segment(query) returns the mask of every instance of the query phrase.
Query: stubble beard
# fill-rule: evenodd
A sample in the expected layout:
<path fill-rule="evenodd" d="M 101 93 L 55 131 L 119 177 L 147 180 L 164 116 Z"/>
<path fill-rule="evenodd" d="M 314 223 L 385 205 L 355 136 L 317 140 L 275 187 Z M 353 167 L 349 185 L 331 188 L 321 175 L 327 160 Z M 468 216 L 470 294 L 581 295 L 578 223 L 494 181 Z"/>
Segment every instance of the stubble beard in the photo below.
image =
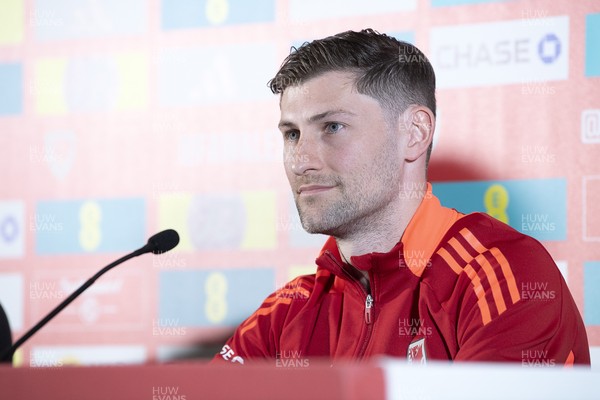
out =
<path fill-rule="evenodd" d="M 354 182 L 350 187 L 336 178 L 337 185 L 331 189 L 329 193 L 324 193 L 313 198 L 300 199 L 296 194 L 295 200 L 296 205 L 303 228 L 309 233 L 330 235 L 340 239 L 375 229 L 383 224 L 391 224 L 395 222 L 384 220 L 388 205 L 398 197 L 400 173 L 399 165 L 386 164 L 391 160 L 387 157 L 381 157 L 372 170 L 380 173 L 377 177 L 371 176 L 361 182 Z M 372 182 L 364 182 L 368 179 L 378 181 L 374 186 Z M 334 199 L 325 197 L 337 194 Z"/>
<path fill-rule="evenodd" d="M 319 199 L 300 199 L 296 197 L 296 205 L 302 226 L 308 233 L 315 234 L 323 234 L 335 236 L 339 236 L 345 229 L 344 227 L 357 211 L 354 204 L 345 192 L 342 187 L 337 186 L 329 191 L 337 190 L 341 196 L 335 201 Z"/>

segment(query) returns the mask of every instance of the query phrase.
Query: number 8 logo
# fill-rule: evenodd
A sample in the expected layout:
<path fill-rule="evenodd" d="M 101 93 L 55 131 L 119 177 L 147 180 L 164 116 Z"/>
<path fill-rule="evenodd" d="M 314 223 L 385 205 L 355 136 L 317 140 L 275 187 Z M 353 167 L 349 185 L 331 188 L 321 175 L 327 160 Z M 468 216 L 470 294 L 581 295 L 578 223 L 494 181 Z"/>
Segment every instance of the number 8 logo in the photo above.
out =
<path fill-rule="evenodd" d="M 225 319 L 227 312 L 227 301 L 226 296 L 228 288 L 227 278 L 221 273 L 213 272 L 207 278 L 205 284 L 206 301 L 205 306 L 205 313 L 209 321 L 215 324 L 221 322 Z"/>
<path fill-rule="evenodd" d="M 79 214 L 80 225 L 79 238 L 79 242 L 82 248 L 87 251 L 93 251 L 97 249 L 100 244 L 102 236 L 100 225 L 102 215 L 100 206 L 96 202 L 88 201 L 81 206 Z"/>
<path fill-rule="evenodd" d="M 506 213 L 509 202 L 509 193 L 503 185 L 495 184 L 488 188 L 484 195 L 484 203 L 487 213 L 491 216 L 507 224 L 509 223 L 508 213 Z"/>

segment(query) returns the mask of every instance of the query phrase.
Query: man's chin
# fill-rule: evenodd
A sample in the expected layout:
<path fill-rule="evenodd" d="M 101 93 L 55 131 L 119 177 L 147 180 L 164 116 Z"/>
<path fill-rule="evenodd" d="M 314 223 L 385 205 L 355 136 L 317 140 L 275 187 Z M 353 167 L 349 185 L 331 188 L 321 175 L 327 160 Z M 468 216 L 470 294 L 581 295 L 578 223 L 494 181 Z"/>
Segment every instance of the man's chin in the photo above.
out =
<path fill-rule="evenodd" d="M 312 221 L 301 220 L 301 223 L 304 229 L 307 233 L 314 234 L 333 235 L 335 230 L 332 227 L 324 225 L 321 220 L 310 220 Z"/>
<path fill-rule="evenodd" d="M 322 229 L 322 225 L 317 222 L 319 221 L 312 218 L 307 220 L 306 216 L 299 219 L 301 220 L 301 224 L 304 230 L 307 232 L 311 234 L 320 234 Z"/>
<path fill-rule="evenodd" d="M 307 207 L 304 212 L 297 204 L 301 224 L 305 231 L 311 234 L 317 234 L 332 235 L 336 232 L 339 225 L 336 218 L 331 215 L 325 210 L 318 209 L 317 207 Z"/>

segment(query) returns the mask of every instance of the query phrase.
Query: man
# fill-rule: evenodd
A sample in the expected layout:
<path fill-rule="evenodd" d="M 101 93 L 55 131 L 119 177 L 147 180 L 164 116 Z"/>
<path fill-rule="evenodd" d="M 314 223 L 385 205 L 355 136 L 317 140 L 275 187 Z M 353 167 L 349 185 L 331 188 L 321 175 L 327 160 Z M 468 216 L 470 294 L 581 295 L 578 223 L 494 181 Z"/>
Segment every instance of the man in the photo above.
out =
<path fill-rule="evenodd" d="M 435 124 L 435 74 L 428 60 L 416 47 L 370 30 L 346 32 L 301 46 L 288 56 L 269 87 L 280 96 L 281 119 L 279 125 L 284 141 L 284 165 L 303 226 L 309 232 L 331 235 L 316 260 L 317 274 L 299 277 L 268 297 L 254 314 L 241 324 L 214 360 L 244 364 L 250 360 L 269 358 L 288 366 L 291 359 L 327 358 L 331 360 L 358 359 L 385 354 L 420 362 L 435 360 L 511 361 L 535 365 L 590 364 L 589 351 L 584 324 L 558 268 L 540 243 L 483 213 L 465 215 L 440 205 L 425 177 Z M 553 296 L 536 296 L 521 289 L 542 287 Z"/>

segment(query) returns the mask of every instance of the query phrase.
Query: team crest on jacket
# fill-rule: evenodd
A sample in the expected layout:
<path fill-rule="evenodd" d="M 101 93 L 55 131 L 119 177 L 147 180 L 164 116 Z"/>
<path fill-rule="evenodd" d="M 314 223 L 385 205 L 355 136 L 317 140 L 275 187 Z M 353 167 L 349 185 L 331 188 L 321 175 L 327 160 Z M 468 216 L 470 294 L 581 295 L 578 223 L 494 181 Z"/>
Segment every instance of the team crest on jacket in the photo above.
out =
<path fill-rule="evenodd" d="M 409 363 L 416 363 L 425 364 L 426 362 L 425 337 L 414 342 L 410 343 L 407 353 L 407 359 Z"/>

